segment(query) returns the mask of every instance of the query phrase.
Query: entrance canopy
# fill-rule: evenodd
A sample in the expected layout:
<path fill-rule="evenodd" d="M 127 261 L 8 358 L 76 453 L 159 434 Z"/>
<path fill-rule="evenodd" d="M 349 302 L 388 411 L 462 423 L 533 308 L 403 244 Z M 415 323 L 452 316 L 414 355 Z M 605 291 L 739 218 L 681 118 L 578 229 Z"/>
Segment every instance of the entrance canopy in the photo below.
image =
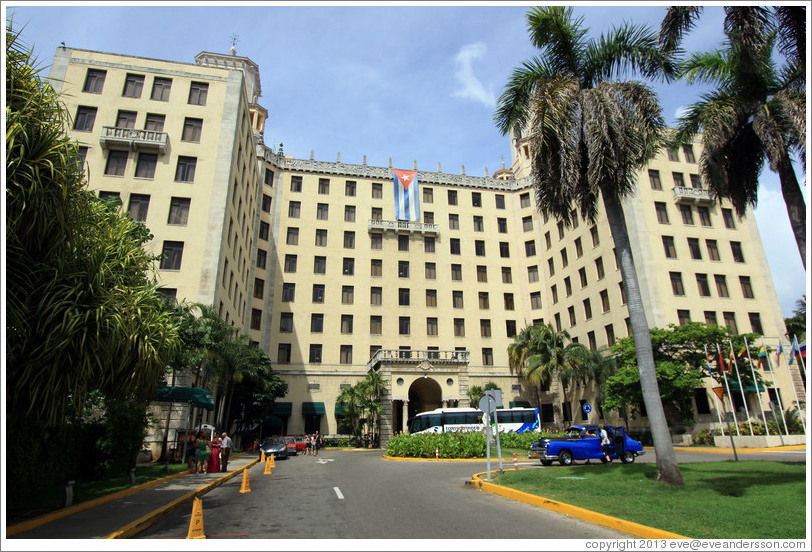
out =
<path fill-rule="evenodd" d="M 325 406 L 323 402 L 303 402 L 302 407 L 302 415 L 325 415 Z"/>
<path fill-rule="evenodd" d="M 165 386 L 157 389 L 154 400 L 158 402 L 175 402 L 190 403 L 195 406 L 209 410 L 214 410 L 214 403 L 211 392 L 202 388 L 186 387 Z"/>

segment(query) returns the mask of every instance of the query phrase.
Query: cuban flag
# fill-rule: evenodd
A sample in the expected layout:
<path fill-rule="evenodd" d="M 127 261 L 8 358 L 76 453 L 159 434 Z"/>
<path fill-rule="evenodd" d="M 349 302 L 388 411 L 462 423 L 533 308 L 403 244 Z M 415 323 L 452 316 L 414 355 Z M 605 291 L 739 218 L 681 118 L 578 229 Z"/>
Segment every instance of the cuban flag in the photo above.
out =
<path fill-rule="evenodd" d="M 411 171 L 392 169 L 394 177 L 394 189 L 396 220 L 416 221 L 420 221 L 420 204 L 417 171 Z"/>

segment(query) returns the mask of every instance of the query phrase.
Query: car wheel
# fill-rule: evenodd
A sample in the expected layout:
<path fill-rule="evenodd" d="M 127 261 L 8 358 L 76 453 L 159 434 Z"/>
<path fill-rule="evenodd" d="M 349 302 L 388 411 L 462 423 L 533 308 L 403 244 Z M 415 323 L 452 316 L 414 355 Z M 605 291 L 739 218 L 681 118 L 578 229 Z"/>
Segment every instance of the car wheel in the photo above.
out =
<path fill-rule="evenodd" d="M 573 462 L 573 456 L 570 450 L 562 450 L 559 454 L 558 458 L 559 462 L 562 466 L 570 466 Z"/>
<path fill-rule="evenodd" d="M 621 457 L 622 464 L 623 463 L 634 463 L 635 459 L 635 455 L 633 452 L 627 451 Z"/>
<path fill-rule="evenodd" d="M 545 466 L 551 466 L 553 462 L 552 460 L 540 460 L 541 464 Z"/>

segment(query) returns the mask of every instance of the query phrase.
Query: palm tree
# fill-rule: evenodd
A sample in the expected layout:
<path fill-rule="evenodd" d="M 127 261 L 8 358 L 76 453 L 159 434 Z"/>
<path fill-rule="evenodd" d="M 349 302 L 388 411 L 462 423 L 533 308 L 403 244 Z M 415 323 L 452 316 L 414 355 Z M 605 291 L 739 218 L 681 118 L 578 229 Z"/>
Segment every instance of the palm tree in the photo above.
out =
<path fill-rule="evenodd" d="M 510 372 L 515 374 L 531 385 L 541 389 L 552 381 L 552 374 L 538 369 L 542 362 L 540 339 L 541 326 L 528 326 L 522 330 L 514 337 L 514 341 L 508 346 L 508 360 Z M 481 390 L 480 396 L 485 391 Z"/>
<path fill-rule="evenodd" d="M 757 203 L 760 173 L 765 162 L 778 174 L 789 219 L 804 268 L 806 259 L 806 204 L 792 162 L 793 154 L 801 158 L 805 170 L 806 113 L 804 48 L 800 47 L 798 23 L 803 21 L 805 8 L 784 6 L 774 11 L 762 6 L 725 7 L 725 32 L 727 39 L 724 49 L 691 55 L 682 65 L 681 76 L 689 83 L 711 84 L 715 89 L 701 96 L 701 100 L 691 105 L 679 122 L 673 141 L 677 144 L 689 141 L 698 133 L 703 132 L 704 149 L 700 159 L 700 169 L 713 194 L 730 200 L 740 216 Z M 679 7 L 669 9 L 661 27 L 662 42 L 675 51 L 682 37 L 693 25 L 702 8 Z M 788 61 L 784 67 L 777 67 L 772 58 L 777 40 Z"/>
<path fill-rule="evenodd" d="M 337 398 L 337 402 L 342 409 L 342 414 L 350 419 L 354 436 L 359 437 L 359 422 L 362 412 L 362 398 L 359 392 L 358 385 L 342 388 Z"/>
<path fill-rule="evenodd" d="M 500 99 L 494 120 L 502 133 L 526 131 L 532 154 L 532 179 L 539 211 L 555 217 L 569 227 L 573 221 L 573 204 L 582 218 L 594 222 L 598 213 L 598 200 L 602 200 L 616 249 L 627 299 L 643 392 L 657 457 L 658 481 L 674 485 L 683 484 L 659 394 L 648 327 L 625 223 L 622 200 L 635 191 L 638 171 L 654 156 L 662 145 L 665 125 L 655 92 L 641 82 L 616 80 L 627 69 L 635 70 L 645 77 L 669 76 L 674 72 L 669 56 L 658 48 L 656 34 L 641 26 L 624 23 L 599 40 L 587 40 L 582 17 L 573 21 L 571 8 L 552 6 L 532 9 L 528 15 L 528 26 L 532 42 L 543 54 L 515 69 Z"/>

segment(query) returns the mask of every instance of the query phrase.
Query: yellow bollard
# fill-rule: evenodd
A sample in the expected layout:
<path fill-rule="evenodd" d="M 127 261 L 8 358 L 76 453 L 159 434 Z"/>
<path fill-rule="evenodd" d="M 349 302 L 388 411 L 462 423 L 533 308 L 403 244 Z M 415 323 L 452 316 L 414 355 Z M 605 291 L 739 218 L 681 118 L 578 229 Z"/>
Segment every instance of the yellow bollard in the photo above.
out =
<path fill-rule="evenodd" d="M 265 453 L 263 449 L 261 452 L 261 462 L 265 462 L 266 460 Z"/>
<path fill-rule="evenodd" d="M 247 469 L 243 469 L 243 475 L 242 484 L 239 492 L 242 493 L 246 493 L 251 492 L 249 481 L 248 471 Z"/>
<path fill-rule="evenodd" d="M 271 470 L 270 458 L 265 464 L 265 470 L 263 474 L 266 475 L 268 475 L 272 473 Z"/>
<path fill-rule="evenodd" d="M 202 508 L 202 501 L 196 496 L 193 503 L 192 514 L 188 533 L 186 539 L 205 539 L 206 537 L 204 532 Z"/>

